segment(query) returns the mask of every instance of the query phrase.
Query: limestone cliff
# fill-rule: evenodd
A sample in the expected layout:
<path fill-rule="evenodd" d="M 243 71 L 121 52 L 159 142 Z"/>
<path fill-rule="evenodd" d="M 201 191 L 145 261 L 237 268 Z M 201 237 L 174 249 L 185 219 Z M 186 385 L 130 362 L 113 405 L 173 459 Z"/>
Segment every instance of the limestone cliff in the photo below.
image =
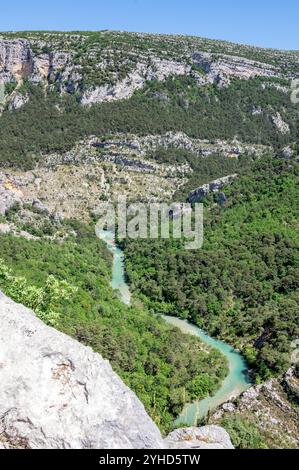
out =
<path fill-rule="evenodd" d="M 236 400 L 229 401 L 221 406 L 212 416 L 211 422 L 218 424 L 224 420 L 238 418 L 258 428 L 268 448 L 299 448 L 299 414 L 298 410 L 299 396 L 299 378 L 298 369 L 293 367 L 285 373 L 283 377 L 274 378 L 260 385 L 253 386 L 246 391 Z"/>
<path fill-rule="evenodd" d="M 189 194 L 188 199 L 189 203 L 194 203 L 199 202 L 211 192 L 219 192 L 220 189 L 227 184 L 231 183 L 237 176 L 237 174 L 232 174 L 212 181 L 199 187 Z"/>

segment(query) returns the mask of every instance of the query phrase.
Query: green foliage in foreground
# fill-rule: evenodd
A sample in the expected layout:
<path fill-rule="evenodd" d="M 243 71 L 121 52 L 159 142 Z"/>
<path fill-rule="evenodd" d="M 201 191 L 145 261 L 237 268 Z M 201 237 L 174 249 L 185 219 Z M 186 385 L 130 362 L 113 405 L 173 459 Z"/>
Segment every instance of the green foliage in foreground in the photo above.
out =
<path fill-rule="evenodd" d="M 210 350 L 195 338 L 181 333 L 178 329 L 170 327 L 162 320 L 139 307 L 127 307 L 119 300 L 109 284 L 111 273 L 111 257 L 102 243 L 94 237 L 93 231 L 72 221 L 72 229 L 76 229 L 77 237 L 61 243 L 46 240 L 34 241 L 7 235 L 0 236 L 0 256 L 4 261 L 0 266 L 0 289 L 20 302 L 36 310 L 39 316 L 59 329 L 88 345 L 108 359 L 130 388 L 134 390 L 162 431 L 167 431 L 171 428 L 173 419 L 181 410 L 184 404 L 192 398 L 202 398 L 216 390 L 227 373 L 227 367 L 224 359 L 216 350 Z"/>
<path fill-rule="evenodd" d="M 223 206 L 216 205 L 212 195 L 206 202 L 204 244 L 201 250 L 185 250 L 180 240 L 148 240 L 128 241 L 125 249 L 127 274 L 133 287 L 154 310 L 188 319 L 208 331 L 213 336 L 218 336 L 242 350 L 255 372 L 257 381 L 264 380 L 285 370 L 290 365 L 290 342 L 299 337 L 299 236 L 298 231 L 299 209 L 299 166 L 296 161 L 268 158 L 254 165 L 251 170 L 225 189 L 227 200 Z"/>

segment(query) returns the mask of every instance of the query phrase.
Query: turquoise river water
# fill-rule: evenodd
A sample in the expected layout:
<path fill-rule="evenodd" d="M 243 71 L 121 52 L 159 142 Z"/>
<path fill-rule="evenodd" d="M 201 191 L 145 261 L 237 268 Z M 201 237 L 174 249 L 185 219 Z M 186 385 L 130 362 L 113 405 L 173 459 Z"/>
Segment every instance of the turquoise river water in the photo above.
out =
<path fill-rule="evenodd" d="M 222 383 L 215 395 L 186 405 L 184 409 L 175 422 L 176 425 L 187 424 L 190 426 L 195 425 L 199 419 L 204 418 L 211 411 L 223 403 L 234 397 L 238 396 L 250 386 L 250 382 L 247 365 L 245 360 L 239 353 L 226 343 L 212 338 L 196 326 L 184 320 L 175 317 L 163 316 L 166 322 L 179 328 L 182 332 L 199 337 L 204 343 L 218 350 L 226 357 L 229 367 L 229 373 Z M 124 255 L 121 249 L 116 246 L 113 233 L 108 231 L 101 231 L 98 235 L 106 244 L 108 249 L 113 253 L 113 271 L 111 284 L 113 288 L 119 290 L 122 301 L 126 304 L 130 306 L 131 299 L 130 290 L 125 278 L 124 261 Z"/>

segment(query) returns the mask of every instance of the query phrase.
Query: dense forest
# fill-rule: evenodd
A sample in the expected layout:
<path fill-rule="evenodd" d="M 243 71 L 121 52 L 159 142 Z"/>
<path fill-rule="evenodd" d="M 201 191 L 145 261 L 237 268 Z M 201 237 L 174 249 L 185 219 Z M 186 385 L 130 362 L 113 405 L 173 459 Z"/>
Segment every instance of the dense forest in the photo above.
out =
<path fill-rule="evenodd" d="M 295 160 L 276 158 L 272 156 L 263 159 L 255 163 L 229 186 L 225 188 L 226 202 L 221 205 L 217 204 L 217 194 L 210 195 L 205 201 L 204 242 L 201 250 L 185 250 L 182 240 L 125 240 L 126 270 L 133 289 L 152 311 L 164 313 L 187 318 L 209 332 L 213 336 L 217 336 L 240 348 L 253 368 L 257 382 L 268 379 L 272 375 L 286 370 L 290 363 L 290 342 L 299 336 L 299 236 L 298 232 L 299 202 L 298 184 L 299 180 L 299 163 Z"/>
<path fill-rule="evenodd" d="M 165 322 L 139 306 L 126 307 L 120 300 L 110 286 L 112 258 L 103 244 L 96 238 L 93 227 L 88 227 L 75 221 L 65 221 L 63 229 L 74 234 L 64 241 L 51 241 L 50 239 L 28 240 L 10 235 L 0 235 L 0 289 L 13 299 L 33 309 L 43 321 L 70 335 L 99 352 L 108 360 L 130 388 L 136 392 L 150 414 L 163 431 L 171 429 L 174 417 L 179 413 L 185 403 L 196 398 L 202 398 L 215 391 L 227 372 L 226 360 L 216 351 L 210 350 L 197 339 L 181 333 L 178 329 L 169 327 Z M 34 234 L 40 236 L 51 233 L 52 222 L 48 220 L 42 229 Z M 17 207 L 6 215 L 9 219 L 17 221 Z"/>
<path fill-rule="evenodd" d="M 16 112 L 5 111 L 0 118 L 0 164 L 7 166 L 15 166 L 23 168 L 32 168 L 42 155 L 53 152 L 66 152 L 81 138 L 91 135 L 103 136 L 111 133 L 126 132 L 142 135 L 153 134 L 162 134 L 168 131 L 182 131 L 191 137 L 213 140 L 218 139 L 232 140 L 237 137 L 241 141 L 250 143 L 270 145 L 278 148 L 298 138 L 298 111 L 296 105 L 291 102 L 289 94 L 285 93 L 274 87 L 262 87 L 264 81 L 258 78 L 247 81 L 236 80 L 226 89 L 218 89 L 215 85 L 199 88 L 194 78 L 190 77 L 170 78 L 164 82 L 150 81 L 145 88 L 135 93 L 131 99 L 115 102 L 105 103 L 84 107 L 78 103 L 76 95 L 59 95 L 56 91 L 46 95 L 40 86 L 33 86 L 25 81 L 20 92 L 30 94 L 30 101 Z M 277 112 L 281 113 L 282 118 L 290 125 L 290 134 L 280 134 L 270 117 Z M 261 114 L 253 114 L 253 109 L 262 109 Z"/>

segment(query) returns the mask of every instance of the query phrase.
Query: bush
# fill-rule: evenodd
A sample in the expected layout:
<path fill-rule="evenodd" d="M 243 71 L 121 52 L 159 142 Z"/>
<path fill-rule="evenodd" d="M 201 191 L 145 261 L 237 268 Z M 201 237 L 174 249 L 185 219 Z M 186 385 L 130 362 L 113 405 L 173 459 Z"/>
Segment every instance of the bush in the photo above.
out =
<path fill-rule="evenodd" d="M 245 419 L 237 415 L 236 416 L 224 418 L 221 422 L 221 426 L 223 426 L 229 434 L 231 438 L 233 444 L 236 448 L 241 449 L 267 449 L 268 447 L 265 438 L 262 434 L 257 426 L 253 422 L 245 420 Z"/>

